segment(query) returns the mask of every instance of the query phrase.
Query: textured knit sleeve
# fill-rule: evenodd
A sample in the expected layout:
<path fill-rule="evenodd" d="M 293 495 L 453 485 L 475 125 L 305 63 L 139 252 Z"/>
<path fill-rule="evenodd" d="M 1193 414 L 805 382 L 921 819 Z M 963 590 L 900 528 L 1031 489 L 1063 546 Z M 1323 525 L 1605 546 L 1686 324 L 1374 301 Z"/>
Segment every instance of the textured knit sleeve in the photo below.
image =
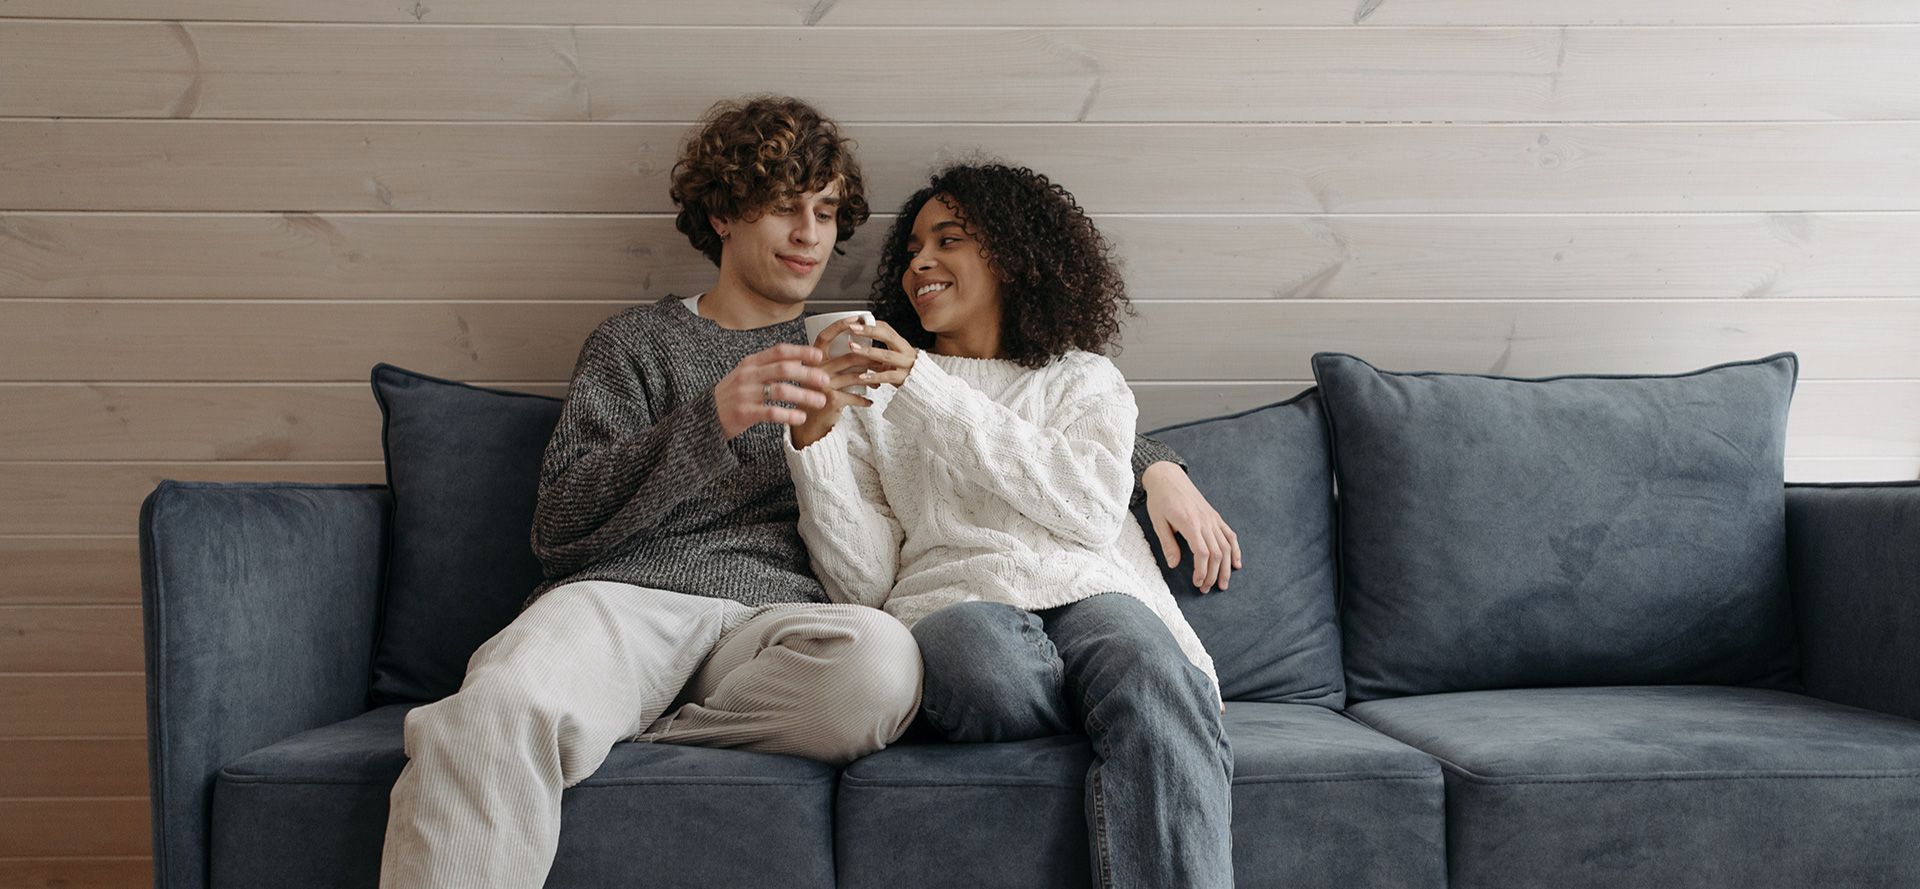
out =
<path fill-rule="evenodd" d="M 561 416 L 545 451 L 530 541 L 549 578 L 570 575 L 606 557 L 631 538 L 648 533 L 670 511 L 706 485 L 739 466 L 721 428 L 711 393 L 657 416 L 631 355 L 633 330 L 605 323 L 591 334 L 582 348 Z"/>
<path fill-rule="evenodd" d="M 1136 435 L 1132 457 L 1132 466 L 1135 478 L 1135 485 L 1131 497 L 1130 506 L 1136 506 L 1144 500 L 1146 495 L 1143 476 L 1146 469 L 1158 462 L 1169 462 L 1186 469 L 1187 465 L 1184 459 L 1172 448 L 1159 440 L 1143 435 Z"/>
<path fill-rule="evenodd" d="M 793 448 L 790 429 L 782 438 L 799 505 L 799 531 L 807 545 L 814 571 L 833 602 L 882 607 L 894 587 L 904 533 L 885 497 L 874 462 L 872 445 L 863 426 L 852 416 L 843 416 L 828 435 L 801 450 Z"/>
<path fill-rule="evenodd" d="M 1106 358 L 1092 354 L 1056 371 L 1052 414 L 1043 425 L 1031 422 L 946 371 L 923 353 L 885 410 L 885 419 L 1025 516 L 1061 537 L 1092 547 L 1111 543 L 1130 519 L 1128 506 L 1134 483 L 1131 461 L 1138 408 L 1124 379 Z"/>

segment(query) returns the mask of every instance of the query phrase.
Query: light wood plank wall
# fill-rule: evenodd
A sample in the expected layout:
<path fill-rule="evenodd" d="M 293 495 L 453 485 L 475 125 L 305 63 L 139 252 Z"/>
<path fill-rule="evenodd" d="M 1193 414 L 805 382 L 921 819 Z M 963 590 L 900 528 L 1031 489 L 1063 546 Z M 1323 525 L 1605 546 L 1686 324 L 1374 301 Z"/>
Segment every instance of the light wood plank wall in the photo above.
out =
<path fill-rule="evenodd" d="M 1513 373 L 1673 371 L 1793 349 L 1804 361 L 1789 432 L 1790 478 L 1914 478 L 1920 465 L 1920 8 L 1907 0 L 1780 0 L 1679 4 L 1641 0 L 1255 0 L 901 3 L 884 0 L 547 0 L 0 0 L 0 504 L 0 885 L 144 886 L 150 875 L 135 525 L 138 503 L 159 479 L 381 481 L 377 412 L 365 379 L 378 360 L 453 378 L 561 395 L 582 336 L 621 305 L 702 287 L 712 271 L 672 230 L 665 184 L 678 136 L 714 97 L 789 90 L 841 119 L 858 139 L 879 210 L 895 206 L 935 162 L 981 148 L 1056 175 L 1122 245 L 1140 311 L 1121 356 L 1150 426 L 1274 401 L 1307 386 L 1312 351 L 1347 350 L 1392 368 Z M 862 298 L 884 212 L 828 274 L 825 300 Z"/>

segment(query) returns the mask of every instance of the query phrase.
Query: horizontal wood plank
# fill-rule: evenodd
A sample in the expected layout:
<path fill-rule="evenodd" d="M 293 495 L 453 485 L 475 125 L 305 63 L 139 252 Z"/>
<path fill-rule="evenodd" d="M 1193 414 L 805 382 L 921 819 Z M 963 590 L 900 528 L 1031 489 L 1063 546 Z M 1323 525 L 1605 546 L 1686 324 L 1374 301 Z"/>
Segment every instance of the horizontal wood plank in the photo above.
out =
<path fill-rule="evenodd" d="M 48 799 L 22 800 L 0 799 L 0 822 L 9 828 L 0 832 L 0 857 L 89 856 L 143 856 L 151 853 L 150 806 L 145 796 L 137 798 L 71 800 Z"/>
<path fill-rule="evenodd" d="M 377 452 L 369 452 L 370 460 L 357 462 L 296 461 L 245 463 L 95 463 L 64 461 L 0 462 L 0 501 L 21 507 L 0 517 L 0 533 L 111 534 L 133 531 L 140 501 L 162 477 L 246 482 L 275 480 L 368 483 L 384 482 L 384 471 Z M 1788 452 L 1793 459 L 1903 459 L 1920 453 L 1920 383 L 1806 381 L 1799 390 L 1789 423 Z M 0 608 L 0 634 L 25 627 L 45 638 L 17 639 L 20 648 L 6 661 L 18 669 L 48 669 L 35 658 L 50 658 L 58 669 L 138 668 L 130 652 L 137 649 L 138 623 L 130 609 L 116 621 L 75 608 Z M 1299 390 L 1304 383 L 1212 383 L 1144 382 L 1136 384 L 1142 406 L 1143 429 L 1275 402 Z M 64 652 L 50 640 L 55 633 L 79 633 L 92 640 L 87 647 Z M 248 387 L 227 393 L 238 400 L 272 394 Z M 17 542 L 21 561 L 31 561 L 32 543 Z M 361 424 L 378 426 L 370 406 L 362 411 Z"/>
<path fill-rule="evenodd" d="M 57 739 L 0 739 L 0 797 L 68 797 L 143 796 L 149 792 L 146 741 L 142 738 L 99 739 L 65 738 Z M 0 889 L 10 885 L 0 879 Z"/>
<path fill-rule="evenodd" d="M 145 738 L 145 677 L 139 673 L 113 674 L 0 674 L 0 710 L 9 716 L 0 722 L 0 738 L 96 737 Z M 13 854 L 65 854 L 46 850 Z M 112 854 L 99 849 L 84 854 Z M 13 823 L 1 817 L 0 823 Z M 144 854 L 143 850 L 125 854 Z"/>
<path fill-rule="evenodd" d="M 125 534 L 137 532 L 140 505 L 162 479 L 209 481 L 288 481 L 385 484 L 384 465 L 378 461 L 367 463 L 313 463 L 291 462 L 231 463 L 159 463 L 109 464 L 20 462 L 0 464 L 0 524 L 0 534 Z"/>
<path fill-rule="evenodd" d="M 0 536 L 0 605 L 139 604 L 141 598 L 138 538 L 130 533 L 112 537 L 71 537 L 49 536 L 17 537 Z"/>
<path fill-rule="evenodd" d="M 1920 42 L 1920 27 L 1431 28 L 1015 29 L 724 28 L 409 26 L 11 20 L 0 21 L 0 72 L 17 87 L 0 94 L 0 114 L 11 116 L 433 120 L 693 120 L 717 97 L 756 92 L 775 82 L 846 120 L 931 121 L 1399 121 L 1860 120 L 1920 118 L 1920 81 L 1908 75 Z M 945 56 L 968 59 L 968 78 L 931 101 L 921 78 L 899 76 L 923 68 L 925 47 L 937 44 Z"/>
<path fill-rule="evenodd" d="M 1559 125 L 1196 125 L 1056 124 L 1034 125 L 851 125 L 874 210 L 888 213 L 925 182 L 932 166 L 985 152 L 1050 174 L 1098 213 L 1503 213 L 1917 210 L 1920 198 L 1920 122 Z M 669 176 L 686 124 L 539 124 L 60 120 L 0 120 L 0 208 L 19 210 L 490 212 L 670 213 Z"/>
<path fill-rule="evenodd" d="M 964 4 L 905 4 L 892 0 L 706 0 L 700 3 L 636 3 L 629 0 L 550 0 L 536 5 L 514 0 L 466 0 L 430 4 L 408 0 L 332 0 L 324 4 L 293 4 L 280 0 L 2 0 L 0 17 L 430 24 L 769 25 L 857 26 L 866 25 L 1063 26 L 1502 25 L 1612 25 L 1909 23 L 1920 21 L 1920 13 L 1903 0 L 1744 0 L 1740 3 L 1682 3 L 1636 0 L 1599 4 L 1586 0 L 1430 0 L 1385 3 L 1348 0 L 1239 0 L 1172 5 L 1161 0 L 1111 0 L 1035 3 L 1030 0 L 977 0 Z"/>
<path fill-rule="evenodd" d="M 20 420 L 0 432 L 0 460 L 61 461 L 117 460 L 121 461 L 280 460 L 308 462 L 382 460 L 380 414 L 367 386 L 352 384 L 270 385 L 179 384 L 129 385 L 96 384 L 0 385 L 0 414 Z M 1847 382 L 1804 380 L 1796 390 L 1788 433 L 1788 454 L 1795 456 L 1920 456 L 1920 381 Z M 1177 382 L 1134 380 L 1143 429 L 1241 410 L 1292 397 L 1305 382 Z M 564 398 L 566 382 L 500 384 L 497 388 Z"/>
<path fill-rule="evenodd" d="M 1841 382 L 1806 380 L 1798 383 L 1789 414 L 1786 447 L 1788 458 L 1920 458 L 1920 382 Z M 1245 410 L 1291 398 L 1308 386 L 1308 382 L 1206 383 L 1136 382 L 1132 383 L 1141 412 L 1142 430 Z"/>
<path fill-rule="evenodd" d="M 1312 352 L 1350 351 L 1390 367 L 1511 374 L 1675 372 L 1782 351 L 1799 352 L 1803 379 L 1920 378 L 1920 298 L 1905 299 L 1487 302 L 1302 300 L 1140 302 L 1115 361 L 1132 380 L 1243 380 L 1302 379 Z M 623 304 L 586 302 L 293 302 L 0 300 L 0 381 L 361 382 L 381 360 L 452 380 L 568 380 L 585 336 Z M 818 301 L 814 307 L 829 311 L 852 304 Z"/>
<path fill-rule="evenodd" d="M 1920 456 L 1876 459 L 1854 458 L 1812 458 L 1790 459 L 1786 461 L 1786 477 L 1789 482 L 1847 482 L 1912 480 L 1920 478 Z"/>
<path fill-rule="evenodd" d="M 137 605 L 88 606 L 37 606 L 3 605 L 0 609 L 0 672 L 66 672 L 137 671 L 145 669 L 141 608 Z"/>
<path fill-rule="evenodd" d="M 0 386 L 0 415 L 18 419 L 0 430 L 0 460 L 382 461 L 380 413 L 368 384 L 357 384 L 245 385 L 155 385 L 65 384 Z M 493 386 L 559 398 L 567 395 L 567 381 Z"/>
<path fill-rule="evenodd" d="M 0 889 L 135 889 L 154 885 L 154 867 L 150 857 L 125 857 L 109 858 L 91 857 L 87 858 L 30 858 L 0 859 Z"/>
<path fill-rule="evenodd" d="M 1115 243 L 1134 299 L 1400 298 L 1405 299 L 1829 298 L 1920 295 L 1920 213 L 1784 213 L 1768 214 L 1441 216 L 1101 216 L 1096 222 Z M 408 299 L 648 300 L 703 291 L 714 281 L 715 269 L 663 216 L 0 213 L 0 297 L 195 299 Z M 877 217 L 832 260 L 820 298 L 865 298 L 891 214 Z"/>

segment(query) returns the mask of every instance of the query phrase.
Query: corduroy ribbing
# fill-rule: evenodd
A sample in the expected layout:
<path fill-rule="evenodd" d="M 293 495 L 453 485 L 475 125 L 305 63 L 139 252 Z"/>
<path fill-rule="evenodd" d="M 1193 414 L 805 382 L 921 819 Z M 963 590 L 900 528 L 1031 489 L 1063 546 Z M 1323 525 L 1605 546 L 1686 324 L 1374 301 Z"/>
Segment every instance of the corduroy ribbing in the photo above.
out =
<path fill-rule="evenodd" d="M 917 647 L 906 628 L 880 611 L 845 605 L 798 603 L 751 608 L 725 599 L 690 596 L 607 581 L 585 581 L 557 587 L 479 649 L 459 693 L 407 713 L 403 739 L 409 761 L 394 788 L 382 857 L 380 889 L 467 889 L 541 886 L 558 850 L 562 793 L 600 769 L 615 742 L 630 739 L 800 755 L 840 765 L 879 749 L 902 733 L 918 706 L 921 674 Z M 670 717 L 661 716 L 679 696 L 688 701 Z"/>

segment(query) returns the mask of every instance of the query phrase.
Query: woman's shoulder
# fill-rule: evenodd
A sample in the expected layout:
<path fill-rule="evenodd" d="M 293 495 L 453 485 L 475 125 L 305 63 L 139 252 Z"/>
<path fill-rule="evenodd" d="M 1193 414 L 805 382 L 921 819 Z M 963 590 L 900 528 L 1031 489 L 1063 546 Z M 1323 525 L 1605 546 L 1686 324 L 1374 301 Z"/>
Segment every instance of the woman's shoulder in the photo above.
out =
<path fill-rule="evenodd" d="M 1124 385 L 1124 377 L 1118 368 L 1107 356 L 1093 352 L 1076 350 L 1065 353 L 1052 364 L 1058 377 L 1079 381 L 1088 386 L 1105 387 L 1117 384 Z"/>

